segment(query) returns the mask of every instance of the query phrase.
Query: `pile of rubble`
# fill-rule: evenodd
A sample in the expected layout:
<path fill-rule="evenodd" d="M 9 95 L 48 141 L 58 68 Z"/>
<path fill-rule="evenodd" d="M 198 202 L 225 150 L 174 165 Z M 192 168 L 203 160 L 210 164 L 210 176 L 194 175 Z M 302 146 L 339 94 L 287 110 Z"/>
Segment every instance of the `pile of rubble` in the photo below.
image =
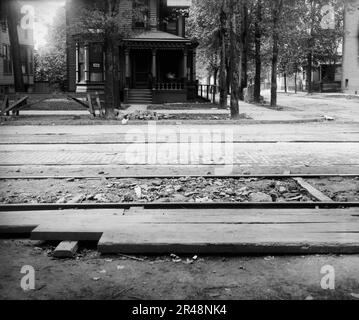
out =
<path fill-rule="evenodd" d="M 50 185 L 50 189 L 44 185 L 34 190 L 30 184 L 27 190 L 20 190 L 26 187 L 22 181 L 22 186 L 8 186 L 6 192 L 0 191 L 0 203 L 7 203 L 116 203 L 139 202 L 188 202 L 192 203 L 223 202 L 306 202 L 315 200 L 292 179 L 277 180 L 248 178 L 244 179 L 230 179 L 182 177 L 170 179 L 103 179 L 91 181 L 79 180 L 74 179 Z M 46 185 L 46 180 L 41 183 Z"/>
<path fill-rule="evenodd" d="M 124 117 L 129 120 L 144 121 L 148 121 L 171 120 L 228 120 L 230 115 L 223 114 L 225 115 L 202 114 L 188 114 L 184 109 L 182 114 L 169 114 L 153 111 L 138 111 L 125 115 L 120 115 L 119 117 L 121 121 Z"/>

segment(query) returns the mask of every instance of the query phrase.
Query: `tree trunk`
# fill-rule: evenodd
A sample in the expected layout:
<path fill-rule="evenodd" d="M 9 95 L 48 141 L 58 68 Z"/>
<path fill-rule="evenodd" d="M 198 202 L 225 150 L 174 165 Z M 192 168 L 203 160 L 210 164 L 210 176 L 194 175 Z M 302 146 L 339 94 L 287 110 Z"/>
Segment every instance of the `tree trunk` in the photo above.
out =
<path fill-rule="evenodd" d="M 272 35 L 273 39 L 273 46 L 272 65 L 271 88 L 271 107 L 276 108 L 277 106 L 277 69 L 278 65 L 279 43 L 279 29 L 278 31 L 279 23 L 279 17 L 281 13 L 283 5 L 283 0 L 274 0 L 272 11 L 273 27 Z"/>
<path fill-rule="evenodd" d="M 241 79 L 240 84 L 239 99 L 243 101 L 244 99 L 244 95 L 243 93 L 245 88 L 247 88 L 248 84 L 248 48 L 249 50 L 248 31 L 249 27 L 248 20 L 248 9 L 247 0 L 242 0 L 241 7 L 241 14 L 242 18 L 241 29 Z"/>
<path fill-rule="evenodd" d="M 258 0 L 257 3 L 256 13 L 255 30 L 255 69 L 254 92 L 254 102 L 256 103 L 260 103 L 261 89 L 261 38 L 262 34 L 261 30 L 262 14 L 262 5 L 261 0 Z"/>
<path fill-rule="evenodd" d="M 226 68 L 226 22 L 227 18 L 225 12 L 226 0 L 223 0 L 222 5 L 220 16 L 221 26 L 221 44 L 220 55 L 221 53 L 220 62 L 220 76 L 219 80 L 220 92 L 220 107 L 222 108 L 226 108 L 227 106 L 227 89 Z"/>
<path fill-rule="evenodd" d="M 295 70 L 294 80 L 295 84 L 295 94 L 297 94 L 297 70 Z"/>
<path fill-rule="evenodd" d="M 217 86 L 217 79 L 218 73 L 218 69 L 215 69 L 213 73 L 213 77 L 214 81 L 213 82 L 214 86 Z"/>
<path fill-rule="evenodd" d="M 104 44 L 105 60 L 105 118 L 115 118 L 115 112 L 114 110 L 116 106 L 115 83 L 116 83 L 115 78 L 115 64 L 113 43 L 110 39 L 106 39 Z"/>
<path fill-rule="evenodd" d="M 229 74 L 231 89 L 230 104 L 231 118 L 235 119 L 239 117 L 239 106 L 238 102 L 239 98 L 240 80 L 239 67 L 238 50 L 237 46 L 238 42 L 236 38 L 236 14 L 234 8 L 234 0 L 230 0 L 231 15 L 230 20 L 230 59 Z"/>
<path fill-rule="evenodd" d="M 284 81 L 285 93 L 287 93 L 287 74 L 288 73 L 284 72 Z"/>
<path fill-rule="evenodd" d="M 311 51 L 308 55 L 307 76 L 307 89 L 308 93 L 311 93 L 312 91 L 312 55 Z"/>
<path fill-rule="evenodd" d="M 17 2 L 8 0 L 5 5 L 7 16 L 7 22 L 9 35 L 11 56 L 12 60 L 13 71 L 14 79 L 15 91 L 20 92 L 25 92 L 25 87 L 23 79 L 22 69 L 21 54 L 21 49 L 19 41 L 17 26 L 18 28 L 18 13 Z"/>

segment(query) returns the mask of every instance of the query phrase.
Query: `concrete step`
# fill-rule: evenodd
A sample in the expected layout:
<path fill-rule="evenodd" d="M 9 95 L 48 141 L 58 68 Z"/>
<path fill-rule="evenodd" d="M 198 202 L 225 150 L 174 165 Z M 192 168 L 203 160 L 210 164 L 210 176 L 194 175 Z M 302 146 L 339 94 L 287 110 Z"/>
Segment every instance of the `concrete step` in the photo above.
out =
<path fill-rule="evenodd" d="M 128 95 L 128 103 L 131 104 L 151 104 L 152 102 L 152 91 L 149 89 L 130 89 Z"/>
<path fill-rule="evenodd" d="M 129 97 L 150 97 L 151 99 L 152 95 L 151 94 L 139 93 L 140 94 L 133 93 L 129 93 Z"/>

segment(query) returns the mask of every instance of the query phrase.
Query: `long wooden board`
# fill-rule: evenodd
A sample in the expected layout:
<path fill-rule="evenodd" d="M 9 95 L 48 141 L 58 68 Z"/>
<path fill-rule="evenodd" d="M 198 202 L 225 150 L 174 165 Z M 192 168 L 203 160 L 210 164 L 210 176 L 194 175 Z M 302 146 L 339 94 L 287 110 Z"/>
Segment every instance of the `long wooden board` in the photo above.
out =
<path fill-rule="evenodd" d="M 314 197 L 318 200 L 322 202 L 333 202 L 333 200 L 332 199 L 325 195 L 320 191 L 315 188 L 310 184 L 302 178 L 294 178 L 294 179 L 297 183 Z"/>
<path fill-rule="evenodd" d="M 359 208 L 346 209 L 214 209 L 210 210 L 180 209 L 138 209 L 124 210 L 120 209 L 44 211 L 22 212 L 0 212 L 0 233 L 17 229 L 32 228 L 31 238 L 35 240 L 79 241 L 99 241 L 98 248 L 102 253 L 196 253 L 297 253 L 359 253 Z"/>
<path fill-rule="evenodd" d="M 185 254 L 222 254 L 255 253 L 267 254 L 276 253 L 286 254 L 311 253 L 359 253 L 359 233 L 357 232 L 359 225 L 347 228 L 349 225 L 339 225 L 317 224 L 312 226 L 282 225 L 193 225 L 174 224 L 170 225 L 156 224 L 149 227 L 145 225 L 127 225 L 112 231 L 105 232 L 98 243 L 98 248 L 101 253 L 156 254 L 178 253 Z"/>

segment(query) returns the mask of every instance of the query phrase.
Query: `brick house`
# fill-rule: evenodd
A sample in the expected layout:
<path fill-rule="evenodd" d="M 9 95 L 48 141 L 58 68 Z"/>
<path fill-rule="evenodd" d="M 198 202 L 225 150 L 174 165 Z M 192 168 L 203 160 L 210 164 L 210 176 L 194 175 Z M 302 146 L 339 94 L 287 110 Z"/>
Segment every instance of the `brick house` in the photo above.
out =
<path fill-rule="evenodd" d="M 121 100 L 127 103 L 151 103 L 184 102 L 196 95 L 196 48 L 198 44 L 185 37 L 186 23 L 186 17 L 182 14 L 172 14 L 189 8 L 189 1 L 183 0 L 120 0 L 121 10 L 127 10 L 132 12 L 132 8 L 140 2 L 142 6 L 146 8 L 141 19 L 137 21 L 130 14 L 126 23 L 131 29 L 136 31 L 133 36 L 123 40 L 119 40 L 117 46 L 117 55 L 119 74 L 119 89 Z M 79 92 L 103 91 L 104 85 L 104 60 L 101 40 L 95 39 L 86 39 L 80 35 L 68 35 L 68 68 L 69 90 Z M 67 24 L 71 25 L 72 16 L 77 14 L 74 7 L 84 0 L 68 0 L 66 5 L 67 11 Z"/>
<path fill-rule="evenodd" d="M 345 93 L 355 94 L 359 94 L 359 0 L 347 0 L 345 7 L 345 34 L 344 39 L 343 62 L 343 79 L 342 88 Z"/>
<path fill-rule="evenodd" d="M 10 42 L 6 18 L 0 21 L 0 94 L 5 94 L 14 92 L 14 80 L 12 60 L 10 52 Z M 18 35 L 19 39 L 23 78 L 26 90 L 31 91 L 33 90 L 34 80 L 34 61 L 33 57 L 34 49 L 33 29 L 23 29 L 18 25 Z"/>

